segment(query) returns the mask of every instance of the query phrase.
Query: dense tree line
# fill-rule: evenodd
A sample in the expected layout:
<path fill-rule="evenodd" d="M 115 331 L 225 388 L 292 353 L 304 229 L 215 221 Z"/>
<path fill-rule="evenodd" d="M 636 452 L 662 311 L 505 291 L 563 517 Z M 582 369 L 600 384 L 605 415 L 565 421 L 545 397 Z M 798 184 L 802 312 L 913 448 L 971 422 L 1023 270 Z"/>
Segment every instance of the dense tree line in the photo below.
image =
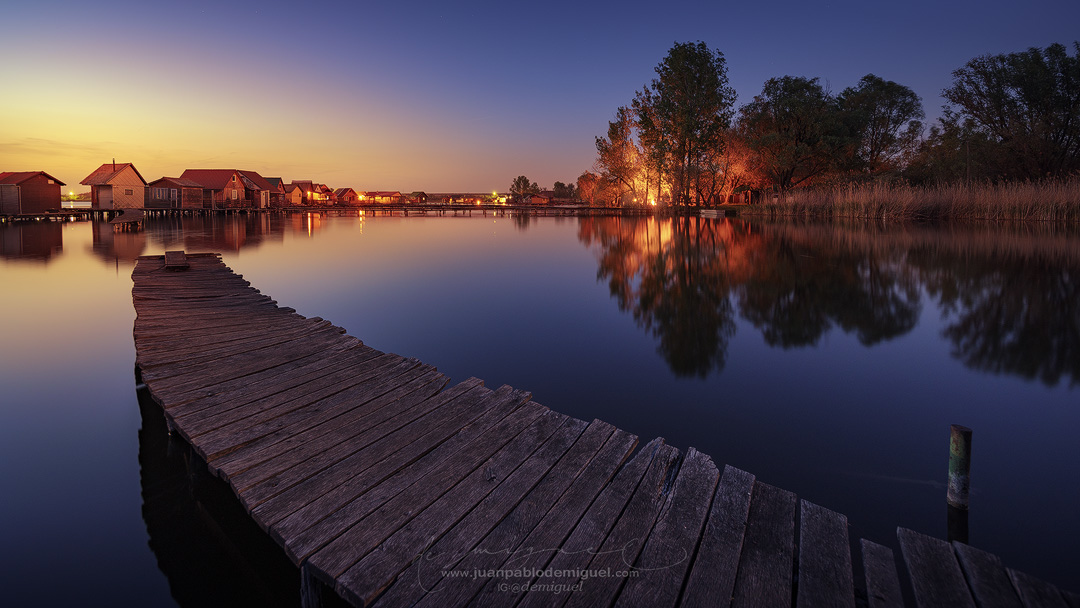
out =
<path fill-rule="evenodd" d="M 597 159 L 594 171 L 585 171 L 576 182 L 579 196 L 597 204 L 702 204 L 723 202 L 728 195 L 747 190 L 785 191 L 793 188 L 879 180 L 920 184 L 1066 177 L 1080 171 L 1080 43 L 1074 43 L 1072 55 L 1063 44 L 1011 54 L 979 56 L 953 72 L 953 84 L 942 92 L 948 103 L 941 118 L 926 132 L 922 100 L 908 87 L 871 74 L 835 95 L 814 78 L 787 76 L 767 79 L 761 92 L 735 112 L 735 92 L 729 87 L 724 54 L 699 43 L 676 43 L 655 69 L 657 77 L 636 94 L 630 105 L 618 108 L 605 136 L 596 138 Z"/>

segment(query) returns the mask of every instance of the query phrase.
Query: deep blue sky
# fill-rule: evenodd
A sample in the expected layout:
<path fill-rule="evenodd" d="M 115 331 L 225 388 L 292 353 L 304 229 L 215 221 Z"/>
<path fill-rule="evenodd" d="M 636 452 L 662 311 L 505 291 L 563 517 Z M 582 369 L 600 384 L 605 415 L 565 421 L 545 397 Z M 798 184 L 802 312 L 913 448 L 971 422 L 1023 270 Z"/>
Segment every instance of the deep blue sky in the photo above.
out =
<path fill-rule="evenodd" d="M 524 174 L 543 185 L 572 180 L 595 161 L 594 137 L 603 133 L 612 115 L 654 76 L 653 70 L 674 42 L 701 40 L 724 53 L 740 105 L 752 99 L 767 78 L 786 75 L 818 77 L 837 93 L 869 72 L 908 86 L 921 96 L 929 118 L 937 118 L 951 72 L 973 57 L 1080 40 L 1080 1 L 1035 1 L 1023 6 L 1002 2 L 814 3 L 624 2 L 222 2 L 158 3 L 60 0 L 23 3 L 5 9 L 5 34 L 0 40 L 0 79 L 24 83 L 0 97 L 0 170 L 52 169 L 62 180 L 75 183 L 103 161 L 135 162 L 148 180 L 197 167 L 242 167 L 289 179 L 314 179 L 359 189 L 505 190 L 515 175 Z"/>

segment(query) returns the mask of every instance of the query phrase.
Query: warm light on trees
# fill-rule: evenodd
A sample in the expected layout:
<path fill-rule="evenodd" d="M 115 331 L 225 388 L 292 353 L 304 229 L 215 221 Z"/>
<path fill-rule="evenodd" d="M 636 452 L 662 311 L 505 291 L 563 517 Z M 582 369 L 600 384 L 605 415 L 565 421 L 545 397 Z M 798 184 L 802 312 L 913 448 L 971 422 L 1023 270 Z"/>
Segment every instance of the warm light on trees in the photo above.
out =
<path fill-rule="evenodd" d="M 540 193 L 540 188 L 535 182 L 531 182 L 525 175 L 520 175 L 513 180 L 509 191 L 511 198 L 511 202 L 516 203 L 521 203 L 526 195 Z"/>
<path fill-rule="evenodd" d="M 656 146 L 669 159 L 674 203 L 685 204 L 690 201 L 694 177 L 702 171 L 709 155 L 723 148 L 725 133 L 733 116 L 734 90 L 729 86 L 725 59 L 721 52 L 710 50 L 704 42 L 692 43 L 676 43 L 655 70 L 658 76 L 637 97 L 634 104 L 644 143 Z M 656 157 L 655 151 L 649 156 Z"/>
<path fill-rule="evenodd" d="M 620 107 L 616 112 L 615 120 L 609 123 L 607 138 L 597 137 L 595 143 L 598 154 L 596 168 L 600 171 L 600 175 L 615 188 L 617 204 L 624 204 L 627 193 L 632 201 L 637 195 L 637 181 L 640 171 L 642 154 L 634 140 L 635 121 L 632 113 L 627 107 Z"/>
<path fill-rule="evenodd" d="M 782 191 L 804 183 L 836 167 L 840 153 L 846 144 L 844 128 L 833 99 L 815 78 L 785 76 L 767 80 L 761 93 L 740 110 L 739 129 L 746 138 L 749 148 L 760 157 L 764 169 L 774 185 Z"/>

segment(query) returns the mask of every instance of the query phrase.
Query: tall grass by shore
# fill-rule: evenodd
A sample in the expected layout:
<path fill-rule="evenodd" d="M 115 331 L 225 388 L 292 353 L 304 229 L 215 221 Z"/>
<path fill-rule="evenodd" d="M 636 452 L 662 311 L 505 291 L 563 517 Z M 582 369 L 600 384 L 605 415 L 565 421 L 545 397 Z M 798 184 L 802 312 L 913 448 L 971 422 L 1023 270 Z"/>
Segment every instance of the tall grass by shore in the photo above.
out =
<path fill-rule="evenodd" d="M 824 218 L 920 219 L 1001 220 L 1080 222 L 1080 177 L 1067 180 L 1027 183 L 986 184 L 919 187 L 880 184 L 852 185 L 820 190 L 809 189 L 787 192 L 776 199 L 757 206 L 756 211 L 767 215 Z"/>

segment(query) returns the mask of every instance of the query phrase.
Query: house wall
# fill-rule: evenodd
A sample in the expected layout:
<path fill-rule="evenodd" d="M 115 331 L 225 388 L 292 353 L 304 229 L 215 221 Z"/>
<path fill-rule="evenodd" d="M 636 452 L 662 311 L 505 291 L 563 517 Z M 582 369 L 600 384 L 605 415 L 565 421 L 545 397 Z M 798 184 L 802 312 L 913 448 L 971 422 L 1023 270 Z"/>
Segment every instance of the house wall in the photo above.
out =
<path fill-rule="evenodd" d="M 112 197 L 112 208 L 141 208 L 145 206 L 146 194 L 146 185 L 131 166 L 127 166 L 109 182 L 113 186 Z"/>
<path fill-rule="evenodd" d="M 284 196 L 287 206 L 299 206 L 303 205 L 303 192 L 301 188 L 296 188 L 290 193 L 286 193 Z"/>
<path fill-rule="evenodd" d="M 145 206 L 149 208 L 173 208 L 177 207 L 180 196 L 180 192 L 172 182 L 161 180 L 148 184 Z M 173 193 L 175 189 L 176 195 L 174 200 Z"/>
<path fill-rule="evenodd" d="M 245 200 L 245 188 L 240 175 L 234 172 L 230 180 L 222 190 L 213 190 L 213 204 L 214 208 L 240 208 L 250 205 Z"/>
<path fill-rule="evenodd" d="M 20 193 L 17 185 L 6 185 L 0 185 L 0 214 L 5 215 L 14 215 L 19 213 L 19 199 Z"/>
<path fill-rule="evenodd" d="M 200 188 L 186 187 L 181 189 L 181 208 L 186 209 L 200 209 L 203 205 L 202 191 Z"/>
<path fill-rule="evenodd" d="M 41 213 L 51 209 L 58 210 L 61 206 L 61 187 L 56 181 L 44 175 L 39 174 L 18 184 L 18 210 L 14 213 Z"/>
<path fill-rule="evenodd" d="M 92 209 L 113 209 L 113 188 L 109 185 L 91 185 L 92 203 Z"/>

